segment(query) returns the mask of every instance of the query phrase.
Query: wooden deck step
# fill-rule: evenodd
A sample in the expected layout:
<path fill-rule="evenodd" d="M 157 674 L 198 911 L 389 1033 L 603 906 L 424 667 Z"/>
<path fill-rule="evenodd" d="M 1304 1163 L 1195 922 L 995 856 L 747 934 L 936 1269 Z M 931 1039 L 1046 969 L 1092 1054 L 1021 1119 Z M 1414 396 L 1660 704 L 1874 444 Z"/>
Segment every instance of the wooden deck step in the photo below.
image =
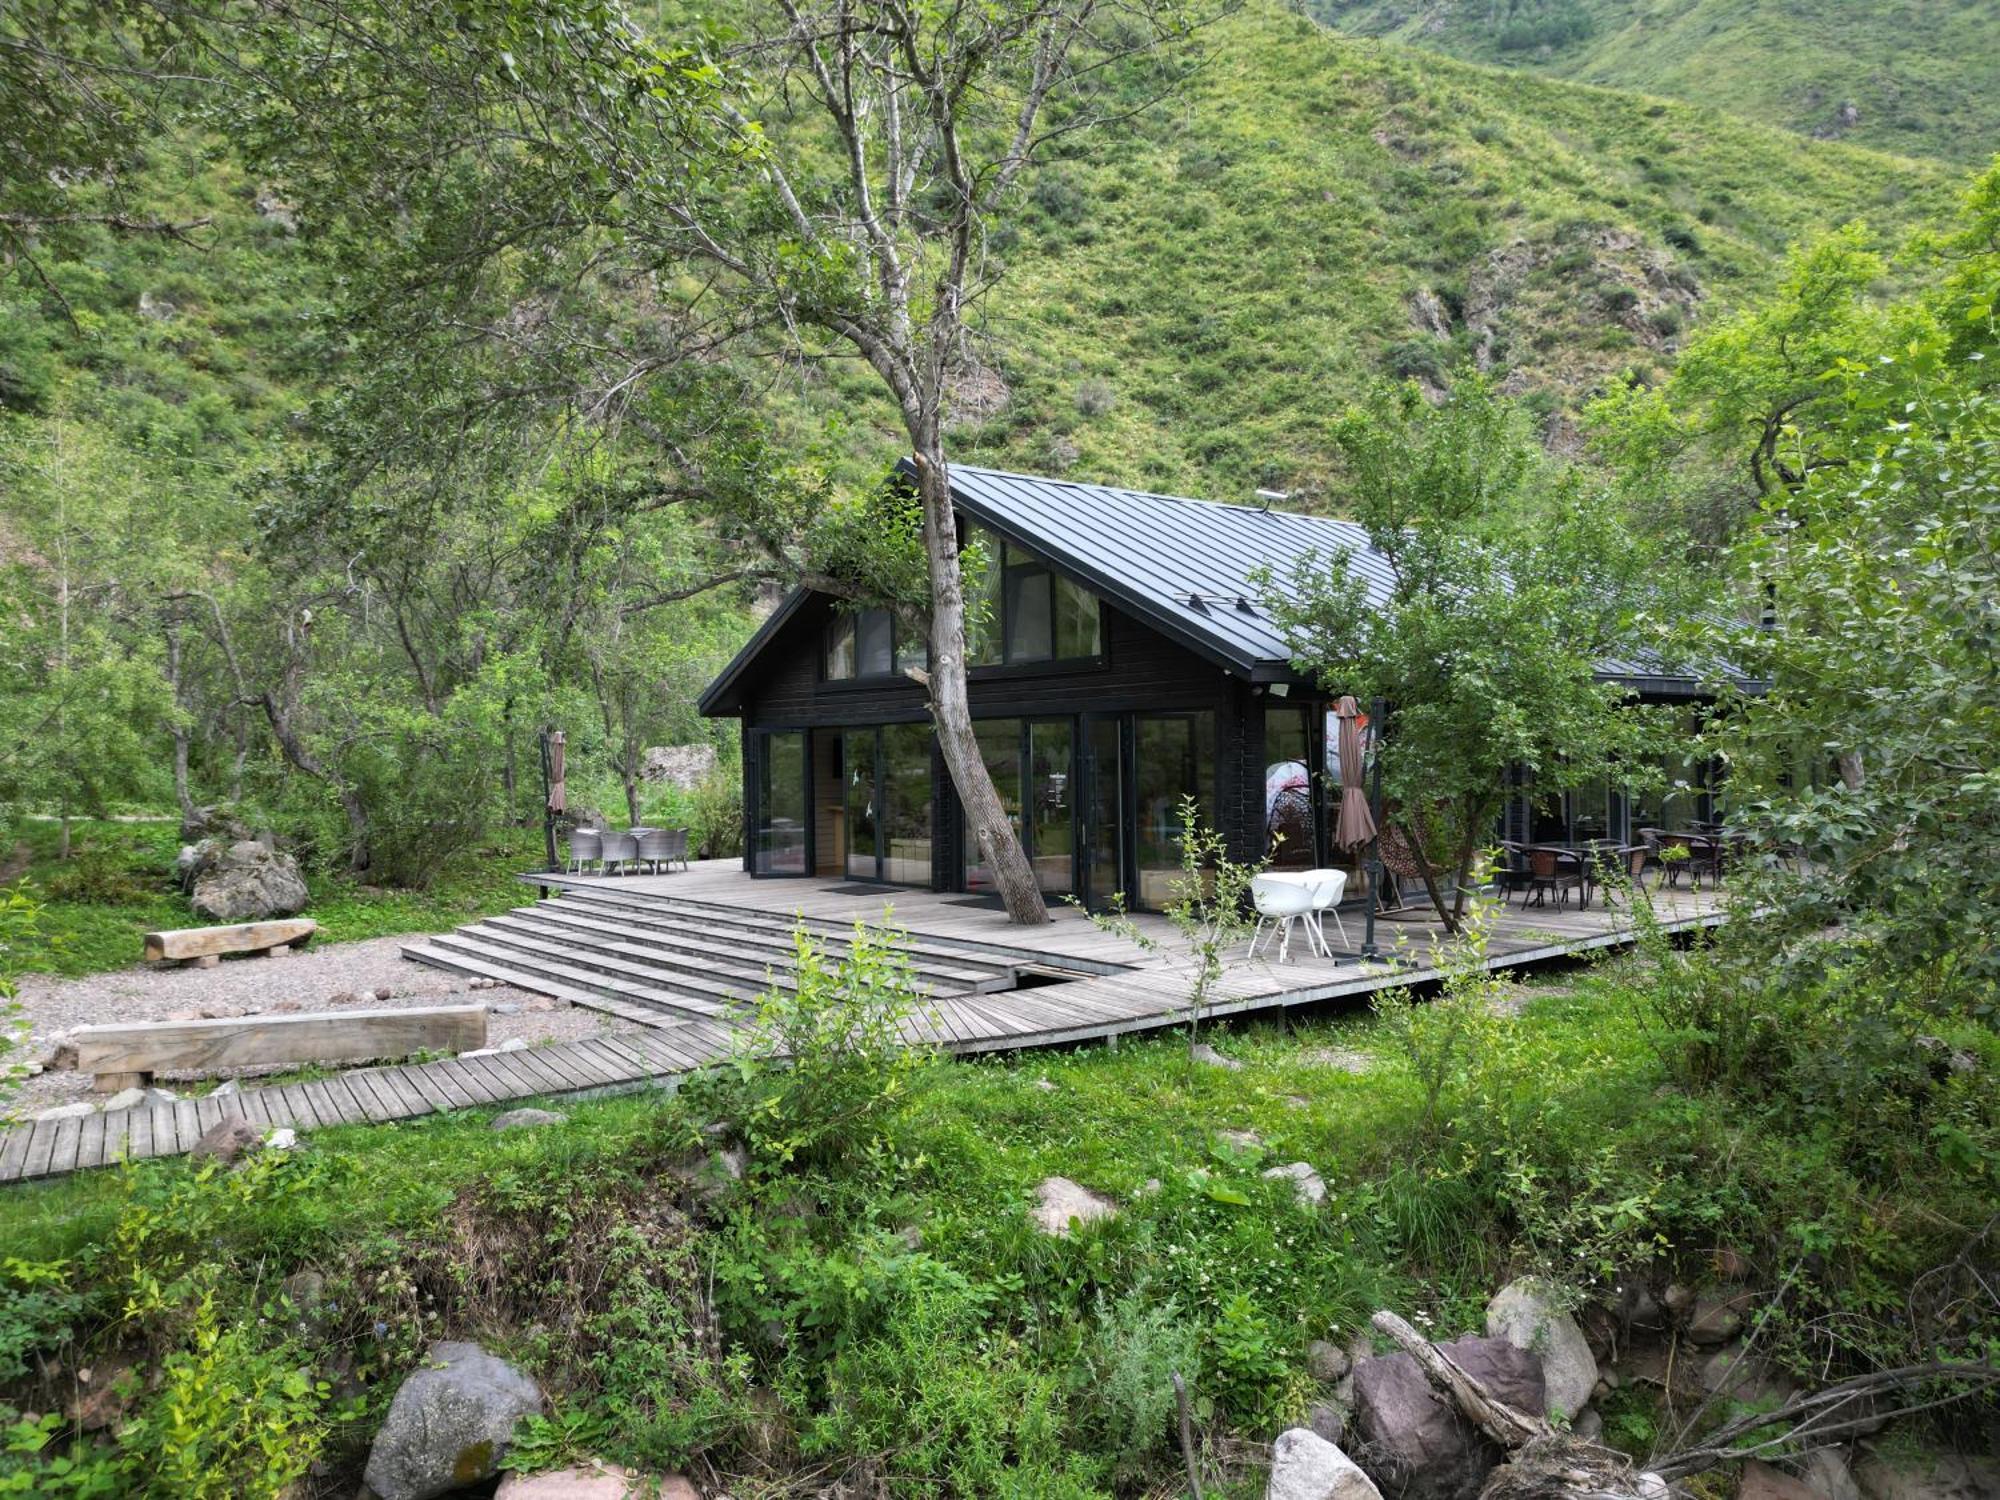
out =
<path fill-rule="evenodd" d="M 719 962 L 727 969 L 747 971 L 763 981 L 767 974 L 779 983 L 790 984 L 794 953 L 789 934 L 781 938 L 748 931 L 719 933 L 705 920 L 692 917 L 650 917 L 637 914 L 599 912 L 557 899 L 513 910 L 511 917 L 547 924 L 618 941 Z M 991 965 L 948 964 L 919 957 L 910 960 L 910 971 L 941 993 L 972 992 L 1013 987 L 1015 970 Z"/>
<path fill-rule="evenodd" d="M 532 975 L 516 967 L 461 952 L 452 952 L 432 947 L 428 942 L 405 944 L 399 949 L 402 957 L 435 968 L 495 980 L 514 987 L 652 1027 L 685 1024 L 685 1018 L 663 1014 L 657 1007 L 629 1002 L 616 997 L 556 982 L 545 975 Z"/>
<path fill-rule="evenodd" d="M 637 1006 L 650 1008 L 654 1016 L 674 1020 L 704 1019 L 727 1013 L 728 1007 L 701 997 L 684 995 L 565 962 L 558 955 L 545 956 L 491 943 L 463 931 L 430 938 L 428 946 L 444 953 L 479 960 L 510 971 L 516 976 L 510 982 L 538 993 L 548 993 L 550 980 L 572 992 L 573 1003 L 592 1005 L 600 998 L 616 999 Z"/>
<path fill-rule="evenodd" d="M 597 888 L 570 888 L 543 905 L 584 902 L 619 909 L 621 920 L 668 920 L 692 920 L 711 930 L 738 930 L 780 939 L 788 948 L 795 929 L 802 924 L 815 941 L 836 956 L 845 954 L 852 946 L 854 923 L 830 918 L 767 914 L 685 898 L 634 891 L 605 890 Z M 1011 972 L 1024 962 L 1061 963 L 1046 954 L 1019 954 L 985 945 L 933 938 L 912 931 L 898 947 L 913 958 L 964 968 L 982 968 L 996 975 Z"/>
<path fill-rule="evenodd" d="M 530 954 L 536 958 L 549 957 L 582 968 L 651 985 L 686 998 L 690 1005 L 705 1003 L 714 1007 L 703 1014 L 723 1015 L 752 1004 L 770 986 L 762 970 L 754 969 L 733 970 L 716 962 L 687 958 L 676 964 L 671 956 L 624 943 L 553 929 L 510 916 L 500 916 L 458 929 L 460 935 Z"/>

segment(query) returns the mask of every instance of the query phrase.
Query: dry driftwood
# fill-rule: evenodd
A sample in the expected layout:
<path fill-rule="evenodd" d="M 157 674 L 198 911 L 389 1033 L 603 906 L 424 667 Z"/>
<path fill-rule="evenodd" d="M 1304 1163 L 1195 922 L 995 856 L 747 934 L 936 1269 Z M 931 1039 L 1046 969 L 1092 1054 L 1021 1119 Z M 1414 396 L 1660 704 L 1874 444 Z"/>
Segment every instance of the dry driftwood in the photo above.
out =
<path fill-rule="evenodd" d="M 1375 1313 L 1372 1324 L 1414 1359 L 1430 1383 L 1472 1423 L 1509 1453 L 1508 1459 L 1491 1473 L 1482 1489 L 1481 1500 L 1663 1500 L 1668 1486 L 1656 1475 L 1636 1471 L 1624 1455 L 1559 1430 L 1541 1416 L 1523 1412 L 1499 1399 L 1399 1316 L 1385 1310 Z"/>

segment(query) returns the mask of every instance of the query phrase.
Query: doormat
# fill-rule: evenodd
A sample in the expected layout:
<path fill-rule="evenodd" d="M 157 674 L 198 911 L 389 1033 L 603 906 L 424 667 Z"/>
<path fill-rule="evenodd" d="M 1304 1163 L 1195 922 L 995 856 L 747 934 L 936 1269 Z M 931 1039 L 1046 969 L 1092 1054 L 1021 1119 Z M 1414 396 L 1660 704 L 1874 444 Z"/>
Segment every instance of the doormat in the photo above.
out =
<path fill-rule="evenodd" d="M 996 894 L 989 896 L 973 896 L 950 901 L 944 904 L 956 907 L 995 910 L 1005 910 L 1004 900 Z"/>
<path fill-rule="evenodd" d="M 829 888 L 829 893 L 854 896 L 870 896 L 896 893 L 899 887 L 883 884 L 868 884 L 856 883 L 836 886 Z"/>

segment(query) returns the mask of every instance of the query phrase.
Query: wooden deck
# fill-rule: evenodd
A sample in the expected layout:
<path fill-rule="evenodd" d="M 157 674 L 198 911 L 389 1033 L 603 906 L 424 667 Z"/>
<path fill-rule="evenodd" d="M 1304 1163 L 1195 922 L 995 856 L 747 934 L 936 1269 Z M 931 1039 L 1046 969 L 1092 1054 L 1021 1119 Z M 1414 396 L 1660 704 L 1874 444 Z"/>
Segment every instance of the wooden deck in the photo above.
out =
<path fill-rule="evenodd" d="M 735 862 L 709 862 L 669 876 L 523 878 L 550 887 L 555 898 L 405 949 L 416 960 L 498 978 L 633 1021 L 632 1029 L 584 1040 L 491 1055 L 354 1070 L 326 1080 L 13 1127 L 0 1134 L 0 1183 L 188 1151 L 205 1131 L 233 1114 L 265 1127 L 317 1128 L 648 1087 L 666 1087 L 731 1053 L 761 989 L 787 982 L 790 929 L 801 920 L 836 954 L 857 922 L 902 929 L 927 1000 L 909 1038 L 957 1055 L 1059 1045 L 1172 1026 L 1185 1019 L 1187 953 L 1163 917 L 1136 918 L 1152 949 L 1101 928 L 1073 909 L 1060 908 L 1046 928 L 1017 929 L 998 910 L 958 896 L 911 890 L 865 891 L 832 879 L 751 881 Z M 1380 963 L 1351 957 L 1236 960 L 1219 980 L 1207 1016 L 1227 1016 L 1346 998 L 1434 982 L 1437 923 L 1419 908 L 1379 920 Z M 1628 943 L 1632 926 L 1622 908 L 1544 909 L 1515 905 L 1495 911 L 1486 965 L 1496 971 Z M 1658 892 L 1654 910 L 1670 932 L 1712 926 L 1724 919 L 1714 892 Z M 1352 942 L 1362 941 L 1362 913 L 1342 913 Z"/>

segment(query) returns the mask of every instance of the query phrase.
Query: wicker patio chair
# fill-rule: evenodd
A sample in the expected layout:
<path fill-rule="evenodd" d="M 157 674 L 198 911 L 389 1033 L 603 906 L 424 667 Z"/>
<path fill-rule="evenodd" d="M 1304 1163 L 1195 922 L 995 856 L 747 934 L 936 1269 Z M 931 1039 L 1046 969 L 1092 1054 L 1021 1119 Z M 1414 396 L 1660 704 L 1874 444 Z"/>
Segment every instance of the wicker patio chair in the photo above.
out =
<path fill-rule="evenodd" d="M 1568 892 L 1572 887 L 1576 890 L 1580 905 L 1586 900 L 1585 875 L 1581 856 L 1573 852 L 1549 848 L 1530 848 L 1527 853 L 1529 878 L 1528 893 L 1534 897 L 1537 905 L 1545 905 L 1548 894 L 1555 893 L 1559 907 L 1567 901 Z"/>
<path fill-rule="evenodd" d="M 639 861 L 638 840 L 628 832 L 613 830 L 604 830 L 602 837 L 602 860 L 605 871 L 609 874 L 613 865 L 617 865 L 620 874 Z"/>
<path fill-rule="evenodd" d="M 637 860 L 648 867 L 657 874 L 663 864 L 670 867 L 676 860 L 685 866 L 687 859 L 688 832 L 684 829 L 648 829 L 637 836 Z"/>
<path fill-rule="evenodd" d="M 570 832 L 568 842 L 568 860 L 565 867 L 565 873 L 582 873 L 588 865 L 601 863 L 603 855 L 602 837 L 598 830 L 578 827 Z"/>

